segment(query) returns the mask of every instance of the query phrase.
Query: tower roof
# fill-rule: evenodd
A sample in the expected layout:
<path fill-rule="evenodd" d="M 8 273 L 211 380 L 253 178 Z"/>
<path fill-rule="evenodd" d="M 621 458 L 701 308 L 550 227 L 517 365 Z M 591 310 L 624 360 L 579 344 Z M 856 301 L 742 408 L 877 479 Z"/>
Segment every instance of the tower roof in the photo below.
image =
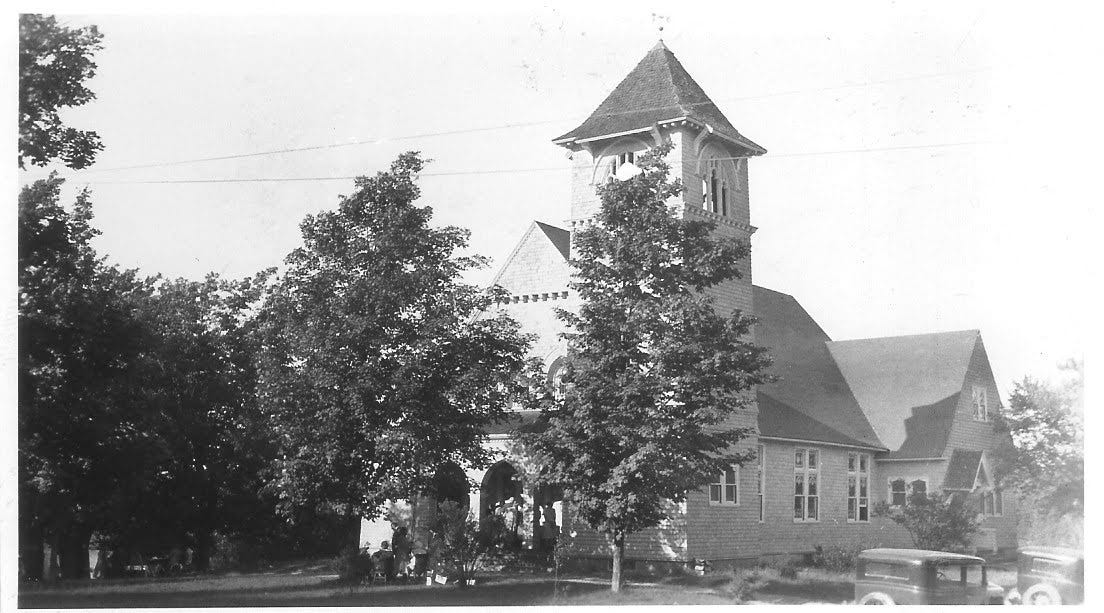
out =
<path fill-rule="evenodd" d="M 701 127 L 710 126 L 714 134 L 746 149 L 753 155 L 765 153 L 765 149 L 740 134 L 711 100 L 662 41 L 659 41 L 598 107 L 580 126 L 552 141 L 564 145 L 617 135 L 649 130 L 655 125 L 677 120 L 685 120 Z"/>

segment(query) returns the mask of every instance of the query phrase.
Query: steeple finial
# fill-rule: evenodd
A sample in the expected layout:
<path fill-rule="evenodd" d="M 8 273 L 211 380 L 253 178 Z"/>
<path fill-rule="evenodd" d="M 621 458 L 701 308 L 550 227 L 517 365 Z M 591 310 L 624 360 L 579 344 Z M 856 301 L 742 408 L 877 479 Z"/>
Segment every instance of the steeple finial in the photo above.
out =
<path fill-rule="evenodd" d="M 658 49 L 666 49 L 662 37 L 665 26 L 670 22 L 670 17 L 656 13 L 652 13 L 651 16 L 653 23 L 657 29 L 658 42 L 655 48 Z"/>

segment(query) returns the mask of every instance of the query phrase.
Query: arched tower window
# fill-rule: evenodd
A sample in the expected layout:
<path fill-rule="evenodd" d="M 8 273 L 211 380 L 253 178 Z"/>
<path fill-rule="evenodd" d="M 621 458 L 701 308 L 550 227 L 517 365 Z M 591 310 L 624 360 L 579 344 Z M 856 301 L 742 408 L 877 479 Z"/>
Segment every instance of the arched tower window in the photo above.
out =
<path fill-rule="evenodd" d="M 738 174 L 729 153 L 714 146 L 707 145 L 699 161 L 699 172 L 701 177 L 702 193 L 702 209 L 717 214 L 728 217 L 731 213 L 730 208 L 733 187 L 738 185 Z"/>
<path fill-rule="evenodd" d="M 548 379 L 552 389 L 553 397 L 557 400 L 564 400 L 566 393 L 566 385 L 564 381 L 565 368 L 566 364 L 564 357 L 558 357 L 549 368 Z"/>

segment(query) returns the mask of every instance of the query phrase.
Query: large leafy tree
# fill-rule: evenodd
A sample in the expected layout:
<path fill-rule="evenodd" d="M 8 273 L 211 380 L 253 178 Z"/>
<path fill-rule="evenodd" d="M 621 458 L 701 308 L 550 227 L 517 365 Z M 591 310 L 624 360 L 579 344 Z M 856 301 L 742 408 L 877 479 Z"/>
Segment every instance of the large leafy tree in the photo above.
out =
<path fill-rule="evenodd" d="M 22 14 L 19 18 L 19 86 L 19 167 L 24 168 L 26 163 L 43 166 L 58 158 L 68 167 L 79 169 L 89 166 L 103 146 L 96 132 L 78 129 L 65 125 L 58 112 L 63 108 L 84 105 L 96 96 L 84 83 L 95 75 L 94 53 L 102 47 L 102 36 L 95 26 L 84 28 L 69 28 L 59 25 L 55 17 L 35 14 Z"/>
<path fill-rule="evenodd" d="M 20 193 L 18 214 L 19 294 L 18 316 L 19 348 L 19 452 L 21 544 L 27 547 L 25 559 L 31 576 L 42 576 L 40 543 L 48 539 L 54 552 L 60 552 L 66 576 L 86 576 L 88 538 L 110 503 L 108 492 L 141 485 L 148 474 L 143 470 L 153 446 L 140 426 L 142 419 L 134 382 L 140 378 L 139 365 L 147 337 L 137 315 L 152 289 L 148 281 L 100 261 L 89 243 L 97 233 L 91 226 L 92 211 L 88 192 L 81 193 L 71 211 L 59 204 L 62 180 L 52 177 L 24 188 Z"/>
<path fill-rule="evenodd" d="M 750 455 L 733 447 L 750 432 L 730 420 L 748 406 L 753 385 L 763 382 L 768 355 L 748 340 L 752 320 L 740 311 L 720 311 L 706 289 L 739 277 L 739 262 L 748 255 L 750 245 L 737 239 L 714 236 L 712 222 L 681 218 L 669 203 L 681 193 L 680 183 L 668 181 L 667 146 L 658 147 L 641 158 L 641 173 L 627 181 L 610 181 L 598 189 L 602 205 L 592 224 L 575 234 L 572 287 L 583 299 L 578 313 L 559 312 L 569 329 L 567 391 L 562 400 L 545 398 L 543 413 L 548 428 L 525 439 L 526 446 L 543 462 L 544 479 L 565 486 L 574 514 L 610 539 L 613 561 L 612 591 L 619 591 L 621 562 L 627 535 L 659 524 L 668 515 L 671 505 L 714 479 L 730 465 L 748 460 Z"/>
<path fill-rule="evenodd" d="M 998 417 L 998 428 L 1008 435 L 1008 443 L 999 449 L 997 467 L 1004 483 L 1015 488 L 1028 504 L 1022 506 L 1038 515 L 1056 517 L 1066 516 L 1081 517 L 1084 512 L 1084 455 L 1083 372 L 1081 362 L 1071 361 L 1063 368 L 1072 375 L 1060 384 L 1053 384 L 1026 377 L 1016 383 L 1009 399 L 1009 405 Z"/>
<path fill-rule="evenodd" d="M 435 469 L 451 461 L 462 466 L 483 464 L 489 456 L 481 444 L 485 425 L 503 415 L 517 372 L 522 368 L 528 343 L 515 322 L 504 315 L 483 315 L 497 296 L 461 281 L 463 273 L 486 263 L 482 257 L 463 255 L 469 233 L 457 227 L 431 227 L 432 208 L 415 204 L 420 192 L 415 182 L 424 162 L 416 153 L 405 153 L 393 162 L 389 171 L 357 179 L 354 193 L 341 199 L 338 209 L 309 216 L 300 224 L 304 243 L 286 258 L 286 270 L 275 285 L 262 313 L 259 400 L 273 427 L 279 450 L 271 480 L 286 514 L 307 507 L 336 510 L 350 518 L 349 543 L 355 546 L 357 516 L 375 517 L 386 499 L 406 498 L 432 486 Z"/>
<path fill-rule="evenodd" d="M 156 289 L 139 312 L 149 338 L 141 365 L 142 379 L 134 382 L 143 408 L 144 430 L 155 442 L 156 455 L 148 459 L 155 475 L 141 498 L 143 508 L 125 509 L 137 498 L 129 491 L 117 497 L 123 506 L 114 513 L 104 531 L 123 545 L 162 548 L 171 545 L 192 547 L 196 553 L 195 562 L 198 569 L 206 570 L 215 530 L 232 534 L 248 527 L 264 504 L 258 494 L 260 474 L 271 455 L 266 429 L 256 413 L 255 390 L 256 386 L 254 316 L 271 270 L 248 279 L 225 280 L 212 273 L 202 281 L 154 279 Z"/>

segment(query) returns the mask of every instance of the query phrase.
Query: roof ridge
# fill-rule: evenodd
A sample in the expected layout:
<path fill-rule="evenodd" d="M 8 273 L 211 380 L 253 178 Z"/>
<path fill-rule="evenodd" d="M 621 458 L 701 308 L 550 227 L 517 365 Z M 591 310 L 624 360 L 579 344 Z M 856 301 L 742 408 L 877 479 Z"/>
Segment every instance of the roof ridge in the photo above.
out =
<path fill-rule="evenodd" d="M 953 330 L 937 332 L 920 333 L 859 338 L 828 341 L 831 344 L 837 344 L 895 339 L 949 335 L 956 335 L 970 333 L 980 335 L 980 329 L 963 329 L 959 330 Z"/>

